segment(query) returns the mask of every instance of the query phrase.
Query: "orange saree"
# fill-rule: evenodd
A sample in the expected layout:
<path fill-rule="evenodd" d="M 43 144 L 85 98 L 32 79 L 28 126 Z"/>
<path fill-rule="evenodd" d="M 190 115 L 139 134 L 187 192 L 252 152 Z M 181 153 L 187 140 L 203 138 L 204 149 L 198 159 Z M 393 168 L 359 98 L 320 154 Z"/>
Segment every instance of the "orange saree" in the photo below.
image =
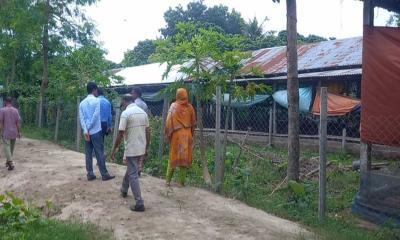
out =
<path fill-rule="evenodd" d="M 192 158 L 193 136 L 194 129 L 196 122 L 196 118 L 193 106 L 188 102 L 188 94 L 186 89 L 181 88 L 177 90 L 176 101 L 171 104 L 168 114 L 166 122 L 165 134 L 168 139 L 170 143 L 169 164 L 172 169 L 175 169 L 177 167 L 190 167 L 192 163 Z"/>

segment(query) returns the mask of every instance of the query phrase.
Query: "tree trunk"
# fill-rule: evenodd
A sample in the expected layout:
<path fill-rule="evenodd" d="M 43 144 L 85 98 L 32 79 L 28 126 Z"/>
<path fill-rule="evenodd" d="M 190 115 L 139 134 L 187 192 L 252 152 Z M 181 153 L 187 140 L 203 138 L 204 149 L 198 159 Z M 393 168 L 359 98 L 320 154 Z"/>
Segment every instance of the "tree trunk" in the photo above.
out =
<path fill-rule="evenodd" d="M 49 69 L 48 63 L 49 53 L 48 55 L 49 49 L 49 0 L 46 0 L 45 7 L 45 17 L 46 21 L 44 25 L 43 32 L 43 40 L 42 38 L 43 44 L 43 73 L 40 91 L 39 101 L 38 126 L 40 128 L 42 127 L 43 117 L 43 102 L 45 97 L 45 93 L 48 83 L 48 67 Z"/>
<path fill-rule="evenodd" d="M 205 151 L 206 146 L 205 145 L 204 130 L 203 125 L 202 108 L 201 103 L 199 97 L 196 97 L 197 111 L 197 125 L 199 129 L 200 139 L 200 156 L 202 164 L 203 170 L 203 177 L 206 184 L 211 185 L 211 177 L 208 168 L 208 163 L 206 157 Z"/>
<path fill-rule="evenodd" d="M 216 191 L 219 192 L 221 192 L 224 178 L 225 162 L 227 145 L 228 129 L 230 115 L 231 111 L 231 107 L 232 95 L 231 91 L 228 91 L 229 95 L 228 100 L 227 113 L 226 111 L 224 130 L 224 135 L 221 160 L 222 164 L 221 174 L 220 175 L 221 179 L 219 179 L 217 180 L 221 182 L 220 186 L 217 185 Z M 229 88 L 232 86 L 233 82 L 233 78 L 231 78 Z"/>
<path fill-rule="evenodd" d="M 287 171 L 288 179 L 297 181 L 299 178 L 299 156 L 300 152 L 299 145 L 299 97 L 298 69 L 297 56 L 297 27 L 296 0 L 287 0 L 287 68 L 288 72 L 287 74 L 288 104 L 288 121 L 289 119 L 288 128 L 288 167 Z"/>

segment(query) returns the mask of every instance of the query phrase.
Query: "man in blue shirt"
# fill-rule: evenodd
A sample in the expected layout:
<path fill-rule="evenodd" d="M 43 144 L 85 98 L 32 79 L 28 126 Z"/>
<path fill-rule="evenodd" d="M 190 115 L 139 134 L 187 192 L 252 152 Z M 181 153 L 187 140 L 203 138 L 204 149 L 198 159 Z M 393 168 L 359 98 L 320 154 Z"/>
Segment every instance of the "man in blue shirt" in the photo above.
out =
<path fill-rule="evenodd" d="M 79 110 L 80 121 L 82 129 L 84 134 L 85 140 L 85 152 L 86 164 L 87 178 L 89 182 L 96 179 L 93 170 L 93 149 L 96 156 L 97 162 L 103 181 L 111 180 L 116 177 L 110 175 L 107 170 L 105 162 L 104 147 L 103 139 L 102 134 L 100 112 L 100 100 L 101 99 L 97 98 L 98 94 L 98 89 L 97 85 L 93 82 L 89 82 L 87 85 L 87 90 L 88 96 L 80 103 Z"/>
<path fill-rule="evenodd" d="M 102 88 L 98 88 L 98 93 L 100 101 L 100 110 L 101 126 L 102 130 L 103 140 L 104 142 L 104 137 L 110 133 L 111 132 L 112 124 L 112 106 L 110 102 L 104 95 L 103 89 Z"/>

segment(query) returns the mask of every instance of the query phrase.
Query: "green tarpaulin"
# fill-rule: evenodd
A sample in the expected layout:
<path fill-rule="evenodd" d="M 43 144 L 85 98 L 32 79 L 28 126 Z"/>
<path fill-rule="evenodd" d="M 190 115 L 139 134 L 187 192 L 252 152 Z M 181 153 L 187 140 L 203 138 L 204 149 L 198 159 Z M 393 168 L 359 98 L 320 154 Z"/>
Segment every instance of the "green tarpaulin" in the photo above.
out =
<path fill-rule="evenodd" d="M 234 108 L 238 108 L 249 107 L 259 103 L 261 103 L 267 100 L 270 96 L 271 95 L 256 95 L 253 97 L 248 98 L 245 100 L 232 99 L 231 104 L 232 107 Z M 229 94 L 224 94 L 224 98 L 222 100 L 222 104 L 223 106 L 227 106 L 229 102 Z M 213 100 L 214 103 L 216 101 L 216 97 L 214 95 Z"/>

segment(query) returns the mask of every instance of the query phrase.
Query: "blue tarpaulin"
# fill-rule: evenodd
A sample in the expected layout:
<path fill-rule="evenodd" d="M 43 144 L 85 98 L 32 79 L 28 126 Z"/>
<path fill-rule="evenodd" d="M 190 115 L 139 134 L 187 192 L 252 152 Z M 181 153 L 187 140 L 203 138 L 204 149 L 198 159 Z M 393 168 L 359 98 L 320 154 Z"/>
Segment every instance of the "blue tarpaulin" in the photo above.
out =
<path fill-rule="evenodd" d="M 249 107 L 256 104 L 261 103 L 267 100 L 270 96 L 271 95 L 256 95 L 252 97 L 250 97 L 244 100 L 240 99 L 232 99 L 231 102 L 231 107 L 236 108 Z M 224 98 L 222 100 L 222 104 L 223 106 L 227 106 L 229 102 L 229 94 L 225 93 L 227 94 L 224 94 Z M 214 95 L 213 100 L 214 103 L 216 101 L 216 97 Z"/>
<path fill-rule="evenodd" d="M 312 98 L 312 90 L 311 86 L 306 88 L 300 88 L 299 91 L 299 108 L 300 112 L 309 112 Z M 283 107 L 288 108 L 287 91 L 288 90 L 281 90 L 276 92 L 272 95 L 275 102 L 277 102 L 279 105 Z"/>

